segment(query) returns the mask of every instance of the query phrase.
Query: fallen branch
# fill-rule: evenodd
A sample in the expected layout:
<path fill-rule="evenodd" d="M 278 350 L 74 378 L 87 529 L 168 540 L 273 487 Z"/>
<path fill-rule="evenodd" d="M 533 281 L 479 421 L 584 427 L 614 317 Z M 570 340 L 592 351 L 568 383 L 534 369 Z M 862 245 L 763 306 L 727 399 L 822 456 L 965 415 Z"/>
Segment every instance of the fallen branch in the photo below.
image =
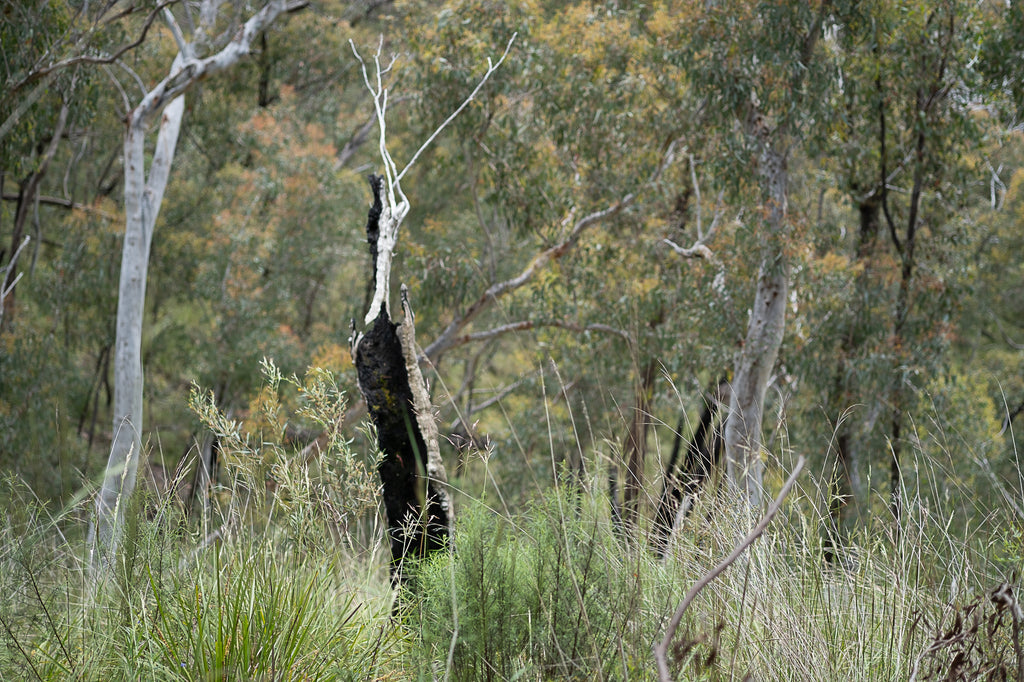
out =
<path fill-rule="evenodd" d="M 801 456 L 778 496 L 771 505 L 763 518 L 723 561 L 718 564 L 694 585 L 677 608 L 661 641 L 656 644 L 653 649 L 657 665 L 659 682 L 671 682 L 672 678 L 667 665 L 667 652 L 685 611 L 702 589 L 722 573 L 762 534 L 781 507 L 782 503 L 788 495 L 805 463 L 805 458 Z"/>

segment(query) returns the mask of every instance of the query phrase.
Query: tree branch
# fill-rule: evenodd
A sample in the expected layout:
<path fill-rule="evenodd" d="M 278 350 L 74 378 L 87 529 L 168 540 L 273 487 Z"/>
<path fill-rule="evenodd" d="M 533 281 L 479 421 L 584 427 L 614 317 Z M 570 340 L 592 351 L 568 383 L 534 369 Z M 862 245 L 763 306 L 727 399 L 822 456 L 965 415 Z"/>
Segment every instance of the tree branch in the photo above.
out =
<path fill-rule="evenodd" d="M 777 497 L 761 520 L 724 560 L 717 565 L 694 585 L 677 608 L 661 641 L 654 646 L 653 652 L 657 663 L 659 682 L 671 682 L 672 678 L 667 665 L 667 652 L 685 611 L 702 589 L 722 573 L 762 534 L 781 507 L 782 503 L 788 495 L 805 463 L 805 458 L 801 455 L 796 465 Z"/>
<path fill-rule="evenodd" d="M 543 327 L 555 327 L 581 333 L 595 331 L 619 336 L 629 344 L 633 345 L 633 338 L 628 332 L 605 324 L 597 323 L 583 325 L 569 321 L 558 320 L 540 321 L 524 320 L 506 324 L 495 328 L 463 335 L 454 339 L 452 343 L 452 348 L 470 343 L 489 340 L 511 332 L 532 330 Z"/>
<path fill-rule="evenodd" d="M 25 235 L 24 239 L 15 251 L 6 265 L 0 268 L 0 322 L 3 319 L 4 305 L 7 298 L 19 281 L 24 273 L 20 271 L 8 285 L 7 280 L 7 276 L 15 267 L 18 258 L 24 248 L 31 240 L 30 235 Z"/>
<path fill-rule="evenodd" d="M 1014 410 L 1007 412 L 1003 420 L 999 436 L 1003 436 L 1010 427 L 1012 423 L 1024 410 L 1024 401 L 1022 401 Z"/>
<path fill-rule="evenodd" d="M 468 426 L 467 420 L 473 415 L 496 404 L 512 393 L 518 388 L 529 380 L 536 377 L 540 371 L 535 371 L 511 383 L 498 391 L 498 393 L 478 404 L 473 405 L 456 418 L 451 427 L 453 430 L 461 424 Z"/>
<path fill-rule="evenodd" d="M 307 6 L 309 0 L 270 0 L 261 10 L 254 15 L 236 32 L 235 36 L 221 51 L 202 60 L 182 55 L 181 67 L 170 74 L 147 94 L 133 111 L 129 113 L 129 118 L 136 124 L 148 120 L 162 109 L 168 103 L 187 90 L 199 80 L 229 68 L 242 58 L 250 53 L 250 47 L 253 39 L 275 21 L 280 14 L 296 11 Z"/>
<path fill-rule="evenodd" d="M 361 66 L 364 83 L 372 96 L 379 130 L 379 151 L 384 167 L 387 190 L 386 202 L 382 197 L 383 211 L 379 220 L 381 233 L 377 241 L 376 261 L 375 266 L 376 278 L 374 295 L 364 321 L 368 326 L 377 316 L 382 306 L 389 311 L 389 284 L 391 264 L 401 222 L 408 213 L 410 205 L 400 185 L 401 179 L 413 165 L 421 153 L 441 132 L 473 99 L 492 74 L 504 61 L 516 37 L 514 33 L 500 59 L 494 65 L 488 58 L 488 69 L 475 88 L 456 110 L 430 135 L 401 172 L 397 171 L 397 166 L 386 145 L 386 115 L 388 100 L 388 90 L 384 87 L 382 76 L 390 70 L 394 63 L 394 59 L 383 69 L 380 60 L 384 40 L 381 36 L 374 58 L 375 72 L 375 86 L 371 81 L 366 64 L 351 39 L 349 42 L 351 49 Z"/>
<path fill-rule="evenodd" d="M 602 210 L 588 215 L 578 221 L 564 240 L 540 253 L 515 277 L 492 285 L 460 315 L 455 318 L 435 340 L 424 349 L 424 354 L 432 361 L 436 361 L 443 353 L 460 344 L 456 343 L 457 334 L 498 300 L 520 288 L 530 281 L 535 274 L 553 260 L 559 259 L 576 244 L 581 234 L 589 227 L 609 217 L 617 214 L 634 201 L 634 194 L 629 194 L 621 200 Z"/>
<path fill-rule="evenodd" d="M 879 123 L 880 159 L 881 201 L 883 212 L 889 229 L 890 237 L 898 253 L 902 254 L 903 250 L 889 207 L 888 200 L 887 154 L 886 133 L 885 101 L 880 76 L 879 75 L 876 79 L 876 88 L 879 99 Z"/>
<path fill-rule="evenodd" d="M 147 16 L 137 39 L 125 45 L 108 55 L 99 56 L 83 54 L 63 59 L 48 66 L 35 69 L 24 76 L 4 93 L 5 98 L 11 98 L 22 89 L 36 81 L 43 80 L 37 86 L 15 111 L 11 113 L 0 128 L 0 140 L 10 131 L 29 107 L 43 95 L 59 70 L 80 64 L 110 64 L 115 62 L 124 54 L 142 44 L 157 16 L 167 8 L 180 0 L 167 0 L 153 9 Z"/>
<path fill-rule="evenodd" d="M 509 40 L 503 53 L 496 63 L 492 64 L 488 57 L 488 69 L 475 88 L 456 110 L 450 114 L 447 118 L 418 149 L 402 171 L 396 178 L 397 183 L 413 165 L 420 155 L 432 142 L 448 124 L 450 124 L 473 99 L 494 72 L 499 68 L 506 58 L 517 36 L 515 32 Z"/>
<path fill-rule="evenodd" d="M 688 248 L 681 247 L 671 240 L 666 238 L 661 241 L 669 246 L 679 255 L 685 258 L 700 258 L 711 261 L 714 257 L 712 251 L 699 239 L 694 245 Z"/>
<path fill-rule="evenodd" d="M 435 363 L 441 355 L 457 345 L 456 340 L 460 332 L 482 313 L 488 309 L 499 299 L 513 292 L 528 283 L 538 271 L 544 268 L 553 260 L 557 260 L 574 247 L 584 232 L 593 225 L 618 214 L 633 203 L 636 197 L 635 193 L 630 193 L 606 208 L 589 214 L 578 220 L 562 241 L 536 255 L 524 269 L 515 277 L 492 285 L 462 313 L 456 316 L 435 340 L 424 349 L 424 356 Z M 674 158 L 676 141 L 672 141 L 668 145 L 661 161 L 646 184 L 649 185 L 655 182 Z"/>

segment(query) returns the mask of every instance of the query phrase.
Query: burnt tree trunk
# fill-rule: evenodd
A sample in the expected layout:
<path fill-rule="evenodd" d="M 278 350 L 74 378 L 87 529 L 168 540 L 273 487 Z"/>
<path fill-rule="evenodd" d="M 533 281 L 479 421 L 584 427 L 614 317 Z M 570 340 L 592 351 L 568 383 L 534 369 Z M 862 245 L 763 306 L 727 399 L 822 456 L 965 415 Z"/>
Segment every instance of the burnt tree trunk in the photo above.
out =
<path fill-rule="evenodd" d="M 391 320 L 388 305 L 383 305 L 365 333 L 354 338 L 352 353 L 357 370 L 359 386 L 375 429 L 381 457 L 378 465 L 391 549 L 391 577 L 395 583 L 403 581 L 403 566 L 407 557 L 421 557 L 446 545 L 450 534 L 451 511 L 444 470 L 440 458 L 436 425 L 425 384 L 418 365 L 414 337 L 413 316 L 403 289 L 404 322 L 397 324 Z M 382 248 L 391 248 L 380 238 L 387 228 L 381 224 L 390 218 L 381 198 L 383 179 L 378 176 L 369 176 L 374 198 L 367 225 L 367 234 L 374 271 L 372 281 L 378 281 L 379 254 Z"/>

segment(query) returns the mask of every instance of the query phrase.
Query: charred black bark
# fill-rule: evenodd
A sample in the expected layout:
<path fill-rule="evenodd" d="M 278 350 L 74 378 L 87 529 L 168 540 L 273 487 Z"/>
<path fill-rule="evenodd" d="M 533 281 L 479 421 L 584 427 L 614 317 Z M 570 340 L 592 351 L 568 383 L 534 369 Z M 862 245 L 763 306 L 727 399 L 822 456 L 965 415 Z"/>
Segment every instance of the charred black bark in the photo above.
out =
<path fill-rule="evenodd" d="M 717 391 L 708 396 L 696 427 L 690 441 L 681 468 L 678 462 L 683 439 L 682 433 L 685 425 L 685 417 L 680 418 L 672 451 L 664 476 L 663 488 L 657 509 L 651 542 L 652 548 L 660 559 L 664 557 L 683 497 L 692 497 L 702 488 L 721 458 L 722 444 L 721 432 L 714 424 L 722 399 L 722 392 L 727 384 L 720 382 Z"/>
<path fill-rule="evenodd" d="M 450 530 L 450 506 L 439 456 L 430 454 L 437 450 L 437 437 L 423 379 L 419 372 L 413 345 L 412 313 L 404 299 L 405 320 L 400 326 L 391 321 L 387 305 L 383 306 L 368 331 L 353 341 L 353 356 L 358 375 L 359 386 L 375 428 L 381 459 L 378 465 L 391 549 L 391 575 L 394 582 L 402 582 L 402 567 L 408 556 L 420 557 L 447 545 Z M 378 240 L 380 233 L 382 178 L 371 175 L 370 183 L 374 193 L 374 203 L 369 212 L 367 235 L 374 269 L 372 281 L 376 279 Z"/>

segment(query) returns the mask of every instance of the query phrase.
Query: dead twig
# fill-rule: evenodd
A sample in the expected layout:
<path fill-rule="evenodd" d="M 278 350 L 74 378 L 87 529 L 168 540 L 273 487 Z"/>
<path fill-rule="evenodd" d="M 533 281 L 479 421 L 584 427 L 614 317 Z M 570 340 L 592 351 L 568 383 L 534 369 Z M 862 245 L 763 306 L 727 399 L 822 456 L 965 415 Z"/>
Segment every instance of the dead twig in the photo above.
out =
<path fill-rule="evenodd" d="M 659 682 L 671 682 L 672 678 L 668 668 L 667 652 L 685 611 L 702 589 L 722 573 L 762 534 L 781 507 L 782 503 L 788 495 L 805 463 L 805 458 L 801 456 L 778 496 L 771 505 L 763 518 L 723 561 L 718 564 L 694 585 L 678 606 L 661 641 L 654 646 L 653 651 L 657 663 Z"/>

